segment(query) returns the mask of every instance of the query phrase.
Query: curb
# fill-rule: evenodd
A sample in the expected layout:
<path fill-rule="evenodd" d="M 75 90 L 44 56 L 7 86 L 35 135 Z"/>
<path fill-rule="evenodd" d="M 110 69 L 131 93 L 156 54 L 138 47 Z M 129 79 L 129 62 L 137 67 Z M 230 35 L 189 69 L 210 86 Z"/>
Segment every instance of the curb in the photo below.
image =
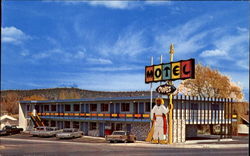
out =
<path fill-rule="evenodd" d="M 215 143 L 227 141 L 235 141 L 232 139 L 215 139 L 217 140 L 214 139 L 212 140 L 193 140 L 187 141 L 183 144 L 192 144 L 205 143 L 209 142 L 210 143 Z"/>

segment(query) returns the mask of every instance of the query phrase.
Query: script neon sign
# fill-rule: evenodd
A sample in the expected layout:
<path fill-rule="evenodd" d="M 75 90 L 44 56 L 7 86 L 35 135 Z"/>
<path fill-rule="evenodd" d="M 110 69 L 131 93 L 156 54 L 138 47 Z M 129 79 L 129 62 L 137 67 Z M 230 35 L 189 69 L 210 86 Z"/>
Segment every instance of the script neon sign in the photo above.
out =
<path fill-rule="evenodd" d="M 194 59 L 190 59 L 188 60 L 181 60 L 177 62 L 174 62 L 156 65 L 148 66 L 145 67 L 145 83 L 157 82 L 161 81 L 172 80 L 172 81 L 175 80 L 184 79 L 195 78 L 195 61 Z"/>

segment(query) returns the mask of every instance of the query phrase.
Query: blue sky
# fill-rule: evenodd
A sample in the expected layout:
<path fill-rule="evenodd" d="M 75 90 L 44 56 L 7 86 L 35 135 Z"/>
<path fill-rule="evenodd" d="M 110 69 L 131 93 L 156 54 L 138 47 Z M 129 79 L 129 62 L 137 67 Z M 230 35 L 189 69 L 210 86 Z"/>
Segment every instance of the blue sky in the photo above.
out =
<path fill-rule="evenodd" d="M 160 63 L 159 57 L 163 54 L 163 62 L 168 62 L 169 58 L 168 54 L 170 43 L 175 45 L 174 61 L 193 58 L 198 62 L 218 70 L 222 73 L 231 77 L 232 81 L 241 86 L 247 95 L 249 91 L 249 2 L 204 2 L 200 1 L 194 2 L 180 1 L 162 2 L 142 1 L 138 2 L 128 1 L 53 1 L 4 1 L 2 12 L 2 32 L 1 89 L 26 89 L 60 87 L 77 87 L 85 89 L 108 91 L 125 91 L 146 90 L 150 87 L 144 83 L 144 66 L 150 65 L 150 57 L 154 55 L 154 64 Z"/>

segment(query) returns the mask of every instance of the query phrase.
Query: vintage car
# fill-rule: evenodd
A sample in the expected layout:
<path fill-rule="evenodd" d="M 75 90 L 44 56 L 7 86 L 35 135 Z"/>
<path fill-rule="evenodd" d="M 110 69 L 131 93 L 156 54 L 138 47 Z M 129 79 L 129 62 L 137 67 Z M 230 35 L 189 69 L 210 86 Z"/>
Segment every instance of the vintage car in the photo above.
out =
<path fill-rule="evenodd" d="M 55 127 L 46 127 L 47 128 L 43 131 L 40 131 L 37 135 L 40 137 L 52 137 L 57 135 L 55 134 L 62 132 L 62 128 L 61 131 L 59 128 Z"/>
<path fill-rule="evenodd" d="M 67 129 L 63 129 L 63 131 L 59 133 L 56 134 L 56 137 L 61 139 L 66 138 L 73 138 L 82 137 L 83 136 L 83 132 L 78 130 L 79 129 L 71 128 L 65 128 Z"/>
<path fill-rule="evenodd" d="M 43 132 L 44 130 L 45 132 L 47 127 L 43 126 L 40 127 L 38 127 L 32 130 L 30 133 L 32 136 L 39 136 L 39 133 Z"/>
<path fill-rule="evenodd" d="M 131 134 L 129 133 L 131 132 L 121 131 L 115 131 L 111 134 L 113 135 L 106 135 L 105 137 L 106 141 L 109 141 L 110 143 L 115 142 L 135 142 L 136 140 L 136 136 Z"/>
<path fill-rule="evenodd" d="M 21 128 L 16 128 L 18 127 L 13 125 L 11 126 L 6 126 L 0 131 L 0 135 L 8 135 L 17 134 L 21 132 L 22 131 L 24 130 Z"/>

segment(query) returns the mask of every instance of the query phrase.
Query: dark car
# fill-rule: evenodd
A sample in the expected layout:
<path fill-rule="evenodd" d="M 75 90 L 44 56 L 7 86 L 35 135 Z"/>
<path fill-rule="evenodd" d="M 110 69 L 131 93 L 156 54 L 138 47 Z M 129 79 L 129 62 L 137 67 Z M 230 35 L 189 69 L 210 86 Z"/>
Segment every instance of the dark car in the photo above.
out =
<path fill-rule="evenodd" d="M 23 132 L 23 128 L 17 128 L 17 126 L 6 126 L 0 131 L 0 135 L 6 135 L 17 134 L 21 132 L 22 130 Z"/>

